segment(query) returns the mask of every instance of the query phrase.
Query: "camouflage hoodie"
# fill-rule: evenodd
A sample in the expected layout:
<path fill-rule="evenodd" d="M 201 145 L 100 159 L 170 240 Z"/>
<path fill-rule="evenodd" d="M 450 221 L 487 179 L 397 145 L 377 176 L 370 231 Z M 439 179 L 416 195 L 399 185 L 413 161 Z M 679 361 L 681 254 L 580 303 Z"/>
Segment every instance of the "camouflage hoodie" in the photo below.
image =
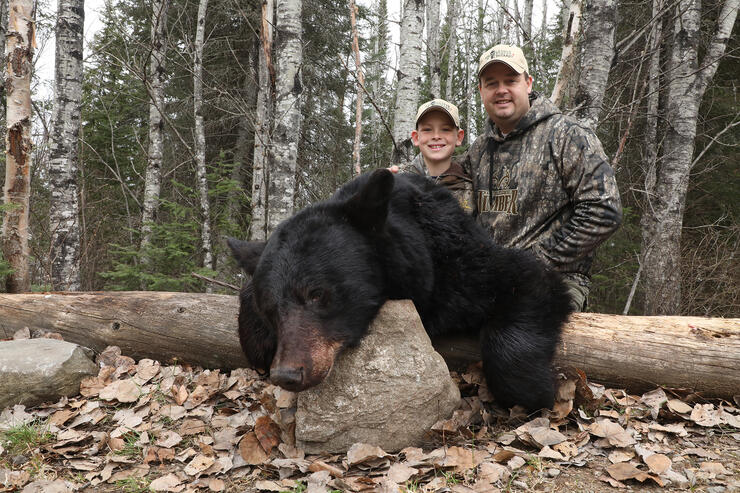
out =
<path fill-rule="evenodd" d="M 530 97 L 531 107 L 510 134 L 504 136 L 489 119 L 486 133 L 477 138 L 468 151 L 461 165 L 473 180 L 478 221 L 489 230 L 494 241 L 504 246 L 528 249 L 561 272 L 588 275 L 596 247 L 615 231 L 621 221 L 621 204 L 613 171 L 594 132 L 563 113 L 546 98 L 533 93 Z"/>
<path fill-rule="evenodd" d="M 435 182 L 447 188 L 458 201 L 460 205 L 467 214 L 474 214 L 474 198 L 472 182 L 471 178 L 466 174 L 460 164 L 453 161 L 448 169 L 436 177 L 430 176 L 421 154 L 418 154 L 413 160 L 400 166 L 400 172 L 412 173 L 427 177 Z"/>

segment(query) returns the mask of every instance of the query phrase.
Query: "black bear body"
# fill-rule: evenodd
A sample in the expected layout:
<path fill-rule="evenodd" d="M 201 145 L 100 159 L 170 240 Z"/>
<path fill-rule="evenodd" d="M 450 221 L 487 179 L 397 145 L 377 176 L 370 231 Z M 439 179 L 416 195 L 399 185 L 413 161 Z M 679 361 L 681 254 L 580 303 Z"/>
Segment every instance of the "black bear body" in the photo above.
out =
<path fill-rule="evenodd" d="M 341 188 L 329 200 L 308 207 L 282 223 L 265 243 L 228 240 L 240 265 L 253 277 L 241 292 L 239 322 L 240 343 L 252 366 L 269 371 L 273 382 L 290 390 L 299 391 L 319 383 L 327 376 L 339 351 L 358 343 L 386 299 L 412 299 L 429 335 L 456 332 L 479 332 L 484 370 L 489 388 L 500 405 L 520 404 L 529 410 L 553 406 L 554 388 L 551 363 L 563 323 L 570 312 L 570 301 L 561 279 L 527 252 L 495 246 L 484 230 L 460 208 L 450 192 L 422 177 L 409 174 L 395 176 L 385 169 L 355 179 Z"/>

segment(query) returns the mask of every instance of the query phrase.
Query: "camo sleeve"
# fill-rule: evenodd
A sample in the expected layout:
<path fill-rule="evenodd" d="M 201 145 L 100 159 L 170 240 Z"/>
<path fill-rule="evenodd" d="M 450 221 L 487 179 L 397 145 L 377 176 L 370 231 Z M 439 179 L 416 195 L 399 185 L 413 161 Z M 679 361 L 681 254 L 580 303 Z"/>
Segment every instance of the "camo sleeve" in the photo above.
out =
<path fill-rule="evenodd" d="M 564 188 L 573 201 L 574 213 L 563 223 L 562 227 L 535 246 L 535 253 L 544 257 L 555 265 L 570 264 L 590 253 L 616 230 L 621 222 L 622 214 L 621 202 L 613 170 L 596 135 L 589 129 L 573 124 L 562 135 L 562 139 L 552 139 L 549 144 L 552 160 L 559 166 Z"/>
<path fill-rule="evenodd" d="M 399 172 L 404 173 L 408 173 L 415 174 L 423 176 L 427 176 L 426 168 L 422 160 L 421 154 L 417 154 L 411 161 L 405 162 L 399 165 Z"/>

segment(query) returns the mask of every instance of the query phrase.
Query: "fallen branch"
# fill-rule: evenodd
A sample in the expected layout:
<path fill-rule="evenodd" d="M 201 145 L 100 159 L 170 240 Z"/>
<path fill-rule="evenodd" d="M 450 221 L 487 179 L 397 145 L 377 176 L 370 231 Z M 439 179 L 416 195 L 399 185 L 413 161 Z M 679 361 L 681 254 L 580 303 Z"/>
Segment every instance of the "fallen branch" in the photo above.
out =
<path fill-rule="evenodd" d="M 108 345 L 117 345 L 126 354 L 136 359 L 150 358 L 165 362 L 176 360 L 206 367 L 230 369 L 247 365 L 238 343 L 237 328 L 238 300 L 236 296 L 187 293 L 141 292 L 97 292 L 91 293 L 0 294 L 0 338 L 10 338 L 16 330 L 23 328 L 59 332 L 66 340 L 101 351 Z M 705 395 L 730 398 L 740 392 L 740 319 L 689 317 L 647 317 L 579 313 L 573 315 L 565 329 L 556 360 L 559 366 L 574 366 L 584 371 L 590 380 L 639 392 L 660 385 L 673 388 L 685 388 L 701 392 Z M 477 338 L 446 337 L 433 339 L 434 346 L 453 368 L 481 359 Z"/>

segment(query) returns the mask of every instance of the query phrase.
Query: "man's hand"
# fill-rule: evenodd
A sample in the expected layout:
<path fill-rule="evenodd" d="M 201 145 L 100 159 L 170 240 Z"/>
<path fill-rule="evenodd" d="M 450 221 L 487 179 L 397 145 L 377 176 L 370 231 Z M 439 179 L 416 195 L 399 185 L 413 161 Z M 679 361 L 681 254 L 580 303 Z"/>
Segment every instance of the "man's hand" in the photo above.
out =
<path fill-rule="evenodd" d="M 400 169 L 398 165 L 393 165 L 387 168 L 387 169 L 393 173 L 398 173 Z"/>

